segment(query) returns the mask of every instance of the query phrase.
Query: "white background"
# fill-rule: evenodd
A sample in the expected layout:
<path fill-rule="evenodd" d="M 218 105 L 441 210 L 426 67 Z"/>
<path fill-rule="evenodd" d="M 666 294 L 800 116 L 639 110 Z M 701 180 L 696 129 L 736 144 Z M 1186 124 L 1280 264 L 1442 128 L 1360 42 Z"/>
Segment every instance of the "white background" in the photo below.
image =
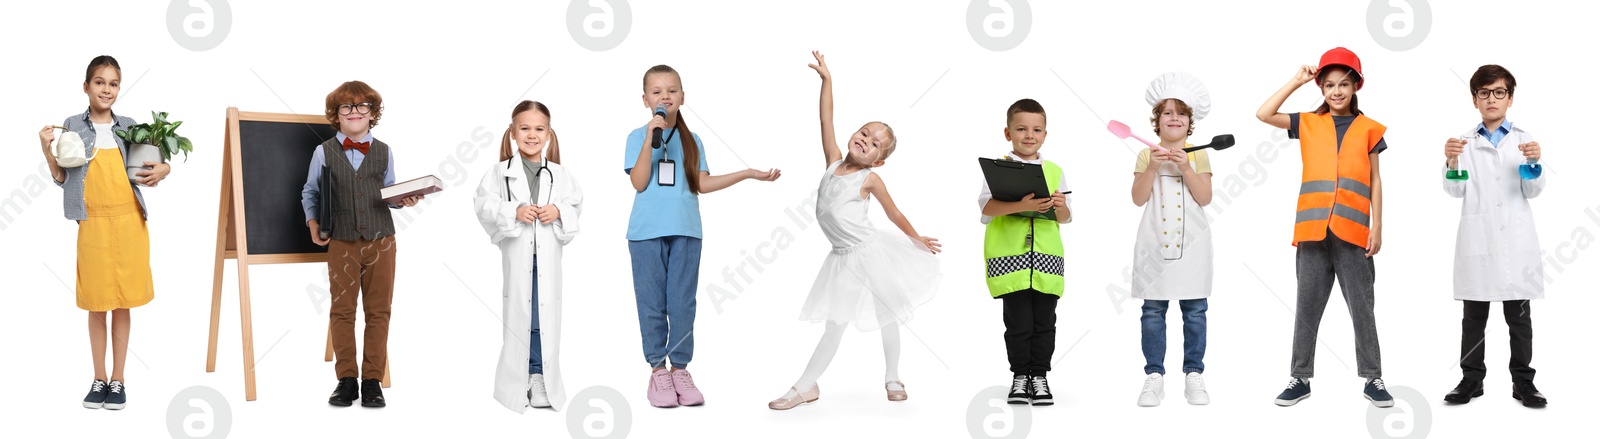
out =
<path fill-rule="evenodd" d="M 557 437 L 595 408 L 576 398 L 567 411 L 512 414 L 491 399 L 492 372 L 500 345 L 499 257 L 471 213 L 471 190 L 493 163 L 512 106 L 523 97 L 550 105 L 567 161 L 587 195 L 581 236 L 567 248 L 563 361 L 570 396 L 595 385 L 620 391 L 630 414 L 610 419 L 636 437 L 966 436 L 969 421 L 995 413 L 1032 437 L 1220 435 L 1367 436 L 1370 405 L 1361 397 L 1347 308 L 1335 297 L 1324 317 L 1314 397 L 1290 409 L 1271 405 L 1287 378 L 1295 285 L 1290 224 L 1300 169 L 1297 144 L 1252 117 L 1260 103 L 1329 47 L 1347 46 L 1361 56 L 1369 82 L 1359 94 L 1366 113 L 1386 125 L 1384 247 L 1378 258 L 1377 313 L 1387 381 L 1422 395 L 1395 408 L 1395 438 L 1428 427 L 1433 437 L 1543 436 L 1582 425 L 1578 413 L 1590 412 L 1593 292 L 1600 209 L 1581 156 L 1591 73 L 1578 53 L 1592 22 L 1555 2 L 1433 1 L 1426 41 L 1400 53 L 1380 47 L 1366 26 L 1368 2 L 1031 2 L 1031 31 L 1014 50 L 995 52 L 977 45 L 966 27 L 968 2 L 629 2 L 632 22 L 626 41 L 610 51 L 585 50 L 567 31 L 568 2 L 285 2 L 231 1 L 231 27 L 220 47 L 198 53 L 179 46 L 167 30 L 167 2 L 12 2 L 0 19 L 7 64 L 0 135 L 14 152 L 0 164 L 6 304 L 0 310 L 6 429 L 32 436 L 165 435 L 173 396 L 196 384 L 221 391 L 234 437 L 490 434 Z M 387 409 L 331 408 L 324 401 L 336 380 L 322 357 L 328 307 L 324 264 L 251 266 L 258 401 L 244 401 L 235 267 L 227 263 L 217 373 L 204 372 L 225 110 L 319 114 L 328 91 L 355 78 L 382 92 L 387 107 L 375 135 L 394 146 L 399 179 L 435 173 L 450 187 L 402 219 L 390 349 L 394 380 Z M 851 332 L 826 375 L 820 402 L 783 413 L 765 409 L 802 371 L 822 327 L 794 319 L 829 245 L 819 231 L 789 219 L 814 220 L 807 203 L 823 170 L 816 130 L 817 75 L 806 67 L 813 49 L 824 50 L 835 74 L 840 132 L 874 119 L 894 125 L 901 147 L 880 172 L 917 229 L 944 242 L 944 284 L 905 331 L 901 373 L 912 397 L 902 404 L 884 401 L 878 334 Z M 124 78 L 116 113 L 148 122 L 150 110 L 171 112 L 197 151 L 148 197 L 156 300 L 134 311 L 127 410 L 110 413 L 79 408 L 91 376 L 83 311 L 74 307 L 75 226 L 61 217 L 60 193 L 41 171 L 36 131 L 86 108 L 79 81 L 88 60 L 105 53 L 120 59 Z M 1440 190 L 1441 145 L 1479 122 L 1464 80 L 1484 63 L 1504 64 L 1521 80 L 1511 118 L 1543 143 L 1551 184 L 1534 206 L 1549 282 L 1547 299 L 1534 302 L 1539 385 L 1553 403 L 1545 410 L 1522 409 L 1510 396 L 1505 327 L 1497 304 L 1489 326 L 1486 395 L 1468 406 L 1445 407 L 1441 398 L 1457 382 L 1460 304 L 1450 298 L 1451 265 L 1460 203 Z M 1213 404 L 1188 407 L 1175 373 L 1161 408 L 1135 407 L 1142 379 L 1137 302 L 1121 296 L 1140 210 L 1127 199 L 1136 144 L 1117 140 L 1102 128 L 1111 118 L 1142 128 L 1149 113 L 1141 97 L 1150 78 L 1170 70 L 1187 70 L 1206 81 L 1213 97 L 1212 116 L 1198 124 L 1194 140 L 1234 133 L 1239 146 L 1214 154 L 1216 269 L 1206 373 Z M 693 371 L 709 402 L 703 408 L 650 408 L 624 238 L 632 193 L 621 168 L 625 135 L 649 119 L 638 89 L 645 69 L 664 62 L 683 72 L 688 123 L 702 136 L 713 173 L 778 166 L 785 175 L 775 183 L 748 182 L 701 198 L 706 230 Z M 976 193 L 981 177 L 971 158 L 1005 153 L 1003 110 L 1024 96 L 1044 103 L 1051 124 L 1043 155 L 1064 167 L 1075 197 L 1076 221 L 1065 227 L 1068 290 L 1059 307 L 1053 407 L 1014 413 L 969 406 L 980 393 L 1009 383 L 999 304 L 984 289 Z M 1181 369 L 1181 323 L 1170 314 L 1168 370 Z M 1283 111 L 1310 111 L 1320 98 L 1309 88 L 1292 95 Z M 785 249 L 769 244 L 785 233 L 795 238 Z"/>

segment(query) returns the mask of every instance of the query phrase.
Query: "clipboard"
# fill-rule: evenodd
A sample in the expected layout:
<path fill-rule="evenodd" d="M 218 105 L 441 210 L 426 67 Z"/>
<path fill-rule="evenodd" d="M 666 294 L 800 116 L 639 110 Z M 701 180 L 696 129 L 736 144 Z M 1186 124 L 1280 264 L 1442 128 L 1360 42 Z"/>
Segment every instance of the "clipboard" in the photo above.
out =
<path fill-rule="evenodd" d="M 1041 165 L 1009 160 L 984 158 L 980 157 L 978 161 L 994 200 L 1006 202 L 1015 202 L 1021 200 L 1030 193 L 1036 198 L 1049 198 L 1051 194 Z M 1043 213 L 1030 211 L 1011 214 L 1015 216 L 1056 220 L 1056 209 Z"/>

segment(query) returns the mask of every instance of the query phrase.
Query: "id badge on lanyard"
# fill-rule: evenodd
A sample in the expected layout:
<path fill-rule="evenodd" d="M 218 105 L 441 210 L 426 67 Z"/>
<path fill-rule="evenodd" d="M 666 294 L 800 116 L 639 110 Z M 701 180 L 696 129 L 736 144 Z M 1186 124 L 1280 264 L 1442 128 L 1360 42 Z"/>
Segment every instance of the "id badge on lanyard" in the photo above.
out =
<path fill-rule="evenodd" d="M 657 161 L 656 165 L 657 179 L 657 185 L 662 186 L 675 186 L 676 165 L 674 160 L 664 158 Z"/>

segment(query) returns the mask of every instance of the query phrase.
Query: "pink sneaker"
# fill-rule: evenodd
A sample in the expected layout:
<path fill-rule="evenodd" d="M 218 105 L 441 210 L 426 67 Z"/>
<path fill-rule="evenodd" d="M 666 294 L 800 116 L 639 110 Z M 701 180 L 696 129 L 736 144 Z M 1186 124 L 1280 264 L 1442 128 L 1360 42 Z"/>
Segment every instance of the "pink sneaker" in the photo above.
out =
<path fill-rule="evenodd" d="M 684 406 L 698 406 L 704 404 L 704 398 L 702 393 L 698 391 L 689 372 L 684 369 L 676 369 L 671 372 L 673 384 L 677 394 L 677 402 Z"/>
<path fill-rule="evenodd" d="M 652 372 L 647 394 L 647 399 L 652 406 L 666 408 L 675 407 L 679 405 L 678 397 L 673 384 L 673 378 L 667 369 L 657 369 Z"/>

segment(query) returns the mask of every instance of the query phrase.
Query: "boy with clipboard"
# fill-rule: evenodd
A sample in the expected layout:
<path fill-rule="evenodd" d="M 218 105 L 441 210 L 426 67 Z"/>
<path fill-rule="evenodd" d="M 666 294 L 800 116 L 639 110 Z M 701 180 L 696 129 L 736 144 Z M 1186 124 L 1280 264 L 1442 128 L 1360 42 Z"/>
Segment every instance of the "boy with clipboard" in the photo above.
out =
<path fill-rule="evenodd" d="M 1033 99 L 1021 99 L 1008 108 L 1004 133 L 1013 150 L 999 159 L 979 159 L 986 177 L 978 201 L 982 214 L 980 222 L 986 225 L 984 244 L 987 284 L 991 296 L 1002 300 L 1007 353 L 1013 377 L 1007 403 L 1015 404 L 1052 405 L 1054 400 L 1046 379 L 1055 347 L 1055 307 L 1064 290 L 1064 253 L 1059 226 L 1072 221 L 1070 197 L 1061 167 L 1041 158 L 1039 152 L 1047 133 L 1045 110 Z"/>

